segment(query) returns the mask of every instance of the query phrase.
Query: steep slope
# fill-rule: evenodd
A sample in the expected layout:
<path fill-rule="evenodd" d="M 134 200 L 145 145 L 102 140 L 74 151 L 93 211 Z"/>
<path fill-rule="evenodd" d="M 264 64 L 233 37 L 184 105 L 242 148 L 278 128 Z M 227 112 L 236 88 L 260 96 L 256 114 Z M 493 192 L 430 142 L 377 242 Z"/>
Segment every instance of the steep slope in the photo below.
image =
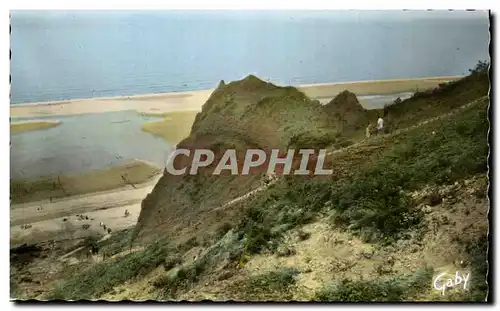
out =
<path fill-rule="evenodd" d="M 133 254 L 122 255 L 119 261 L 109 260 L 74 271 L 51 292 L 51 298 L 82 299 L 182 299 L 245 300 L 402 301 L 429 300 L 484 301 L 488 289 L 485 279 L 487 266 L 486 253 L 488 228 L 487 167 L 488 146 L 486 137 L 489 126 L 487 118 L 488 100 L 484 98 L 441 118 L 393 135 L 379 136 L 333 155 L 340 171 L 328 180 L 291 180 L 284 178 L 273 188 L 216 215 L 219 223 L 216 230 L 193 230 L 189 240 L 176 246 L 169 243 L 171 231 L 162 239 Z M 471 275 L 466 291 L 460 286 L 446 289 L 446 296 L 431 286 L 433 279 L 444 271 L 454 278 L 454 271 Z"/>
<path fill-rule="evenodd" d="M 387 108 L 388 118 L 399 130 L 362 140 L 352 146 L 330 154 L 336 170 L 332 176 L 311 179 L 307 176 L 279 178 L 273 186 L 233 205 L 214 209 L 228 193 L 218 192 L 228 186 L 235 192 L 254 185 L 240 176 L 222 184 L 223 177 L 179 177 L 179 185 L 166 174 L 145 203 L 138 237 L 155 239 L 158 243 L 144 244 L 133 254 L 121 253 L 125 248 L 133 248 L 127 239 L 119 238 L 110 245 L 116 258 L 70 271 L 51 293 L 51 298 L 164 299 L 342 300 L 347 301 L 455 300 L 484 301 L 488 289 L 485 280 L 487 266 L 488 206 L 488 104 L 487 92 L 489 83 L 484 73 L 468 78 L 411 99 L 409 104 L 404 102 Z M 444 271 L 454 278 L 454 271 L 471 274 L 468 290 L 463 291 L 461 286 L 446 289 L 446 296 L 431 286 L 433 279 Z M 198 144 L 212 146 L 214 134 L 195 137 L 201 124 L 193 126 L 192 136 L 182 143 L 188 147 Z M 230 130 L 221 135 L 233 139 L 233 143 L 244 148 L 247 142 Z M 197 118 L 218 119 L 217 114 L 202 114 Z M 215 101 L 203 109 L 216 109 L 221 102 Z M 405 105 L 406 113 L 396 114 L 399 104 Z M 250 104 L 237 113 L 243 114 L 254 107 Z M 291 143 L 293 135 L 284 130 L 282 134 L 292 138 L 283 145 Z M 248 135 L 259 147 L 259 137 Z M 190 206 L 188 194 L 194 197 Z M 223 112 L 236 114 L 234 109 Z M 185 241 L 174 236 L 185 236 Z M 229 86 L 222 83 L 219 89 Z"/>
<path fill-rule="evenodd" d="M 219 176 L 211 176 L 212 172 L 226 150 L 230 148 L 236 149 L 239 172 L 244 162 L 245 151 L 250 148 L 263 149 L 269 157 L 272 148 L 283 151 L 290 147 L 306 147 L 316 149 L 333 144 L 340 139 L 335 123 L 329 115 L 325 114 L 322 106 L 292 87 L 279 87 L 250 75 L 244 79 L 226 84 L 222 81 L 201 109 L 202 110 L 196 117 L 189 137 L 179 143 L 178 149 L 191 149 L 190 157 L 178 156 L 173 163 L 175 168 L 187 167 L 186 173 L 191 168 L 193 149 L 209 149 L 215 152 L 215 159 L 212 165 L 199 170 L 197 175 L 188 175 L 174 176 L 166 172 L 150 195 L 144 200 L 136 231 L 139 238 L 145 237 L 147 232 L 174 232 L 173 227 L 189 226 L 202 217 L 204 211 L 208 211 L 261 185 L 267 167 L 268 161 L 259 167 L 250 170 L 247 176 L 234 176 L 225 171 Z"/>

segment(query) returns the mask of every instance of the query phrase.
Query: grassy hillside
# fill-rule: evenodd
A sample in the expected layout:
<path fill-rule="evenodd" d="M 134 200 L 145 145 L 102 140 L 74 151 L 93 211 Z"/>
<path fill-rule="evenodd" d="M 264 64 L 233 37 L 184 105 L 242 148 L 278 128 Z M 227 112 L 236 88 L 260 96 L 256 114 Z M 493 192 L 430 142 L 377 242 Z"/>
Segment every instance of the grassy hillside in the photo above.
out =
<path fill-rule="evenodd" d="M 425 128 L 420 128 L 393 138 L 385 139 L 379 143 L 380 148 L 372 149 L 369 144 L 361 146 L 351 153 L 341 154 L 334 160 L 336 173 L 331 179 L 308 180 L 291 177 L 287 178 L 264 194 L 244 203 L 243 209 L 247 211 L 245 219 L 239 226 L 248 236 L 249 250 L 259 252 L 269 239 L 276 237 L 272 233 L 273 227 L 280 226 L 288 228 L 312 221 L 319 212 L 332 211 L 332 220 L 336 227 L 342 226 L 363 238 L 367 242 L 390 242 L 406 234 L 406 231 L 420 224 L 422 214 L 416 207 L 408 193 L 429 184 L 446 184 L 480 173 L 486 173 L 488 149 L 487 136 L 489 125 L 487 117 L 487 100 L 454 117 L 443 124 L 436 122 Z"/>
<path fill-rule="evenodd" d="M 487 288 L 485 284 L 487 219 L 485 206 L 487 161 L 488 101 L 484 100 L 455 115 L 401 134 L 367 142 L 351 151 L 337 154 L 338 171 L 333 177 L 316 180 L 286 178 L 267 191 L 235 206 L 219 219 L 218 230 L 213 232 L 200 227 L 192 239 L 173 248 L 171 243 L 159 242 L 138 253 L 123 256 L 118 265 L 113 261 L 88 267 L 56 286 L 51 298 L 96 298 L 102 296 L 126 299 L 137 296 L 152 299 L 215 299 L 274 300 L 302 299 L 324 301 L 333 301 L 484 300 Z M 443 264 L 452 263 L 458 259 L 467 262 L 474 276 L 468 292 L 453 291 L 446 297 L 435 293 L 429 285 Z M 331 273 L 317 271 L 326 279 L 309 294 L 298 287 L 316 269 L 325 269 L 312 264 L 317 260 L 328 267 L 328 259 L 320 252 L 330 244 L 322 240 L 328 232 L 314 233 L 314 224 L 319 221 L 330 222 L 329 232 L 345 237 L 335 239 L 332 250 L 340 253 Z M 278 267 L 255 274 L 249 272 L 260 262 L 277 262 Z M 302 244 L 315 242 L 311 234 L 319 239 L 312 252 L 299 253 Z M 118 285 L 128 280 L 136 290 L 120 295 L 126 286 Z M 342 250 L 355 250 L 361 257 L 342 256 Z M 142 277 L 154 287 L 143 287 Z M 310 258 L 301 264 L 299 254 Z M 202 250 L 193 261 L 194 250 Z M 447 193 L 433 189 L 449 189 Z M 290 234 L 297 237 L 290 241 Z M 366 278 L 360 281 L 358 274 Z M 428 211 L 430 203 L 433 211 Z"/>
<path fill-rule="evenodd" d="M 484 301 L 488 288 L 485 279 L 487 267 L 488 201 L 488 99 L 489 79 L 483 69 L 463 79 L 415 96 L 385 109 L 390 134 L 359 140 L 350 148 L 343 149 L 331 155 L 328 161 L 334 164 L 332 176 L 284 176 L 266 190 L 226 207 L 224 203 L 262 185 L 260 170 L 249 176 L 211 176 L 211 166 L 196 176 L 171 176 L 166 174 L 143 202 L 138 224 L 133 235 L 126 234 L 128 244 L 144 244 L 148 241 L 158 241 L 135 253 L 121 256 L 118 262 L 113 260 L 83 267 L 76 275 L 65 275 L 48 296 L 62 298 L 150 299 L 195 299 L 358 301 Z M 281 88 L 251 77 L 228 84 L 221 83 L 196 117 L 190 136 L 179 144 L 180 148 L 212 148 L 219 154 L 231 146 L 241 150 L 251 147 L 264 149 L 294 145 L 313 146 L 338 144 L 344 137 L 334 118 L 323 107 L 292 88 Z M 431 288 L 432 280 L 440 271 L 471 271 L 470 290 L 451 289 L 445 297 Z M 385 111 L 358 111 L 360 120 Z M 190 163 L 190 159 L 180 158 L 175 165 Z M 435 116 L 443 116 L 425 124 L 421 122 Z M 466 108 L 456 109 L 480 98 Z M 123 241 L 116 241 L 117 248 L 123 247 Z M 350 128 L 354 133 L 362 129 Z"/>
<path fill-rule="evenodd" d="M 372 111 L 371 121 L 375 123 L 377 114 L 384 115 L 386 120 L 386 124 L 389 130 L 393 130 L 407 127 L 430 117 L 448 112 L 462 105 L 475 99 L 488 94 L 490 86 L 488 72 L 483 70 L 476 69 L 470 75 L 458 80 L 441 84 L 436 88 L 431 89 L 415 93 L 412 97 L 397 104 L 389 105 L 384 109 Z"/>

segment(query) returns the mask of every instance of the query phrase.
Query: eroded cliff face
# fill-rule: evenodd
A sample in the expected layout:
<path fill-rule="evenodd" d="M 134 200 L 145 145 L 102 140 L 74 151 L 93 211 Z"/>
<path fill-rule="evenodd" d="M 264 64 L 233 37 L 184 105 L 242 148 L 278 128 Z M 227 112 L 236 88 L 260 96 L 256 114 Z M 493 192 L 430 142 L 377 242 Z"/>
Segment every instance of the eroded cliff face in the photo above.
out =
<path fill-rule="evenodd" d="M 286 152 L 287 148 L 306 147 L 319 149 L 338 137 L 335 122 L 332 117 L 324 113 L 324 108 L 293 87 L 280 87 L 263 81 L 254 76 L 249 76 L 244 79 L 226 84 L 222 81 L 204 105 L 201 112 L 197 115 L 189 137 L 180 142 L 177 147 L 190 150 L 190 156 L 177 156 L 173 164 L 176 169 L 187 168 L 185 174 L 177 176 L 172 175 L 166 171 L 152 192 L 144 199 L 136 230 L 136 238 L 140 240 L 157 236 L 174 234 L 184 227 L 192 225 L 202 219 L 205 213 L 249 192 L 263 184 L 272 148 Z M 266 163 L 251 169 L 248 175 L 233 176 L 227 169 L 220 176 L 211 174 L 227 149 L 236 149 L 238 167 L 240 172 L 243 165 L 246 150 L 251 148 L 262 149 L 267 153 Z M 199 169 L 197 175 L 189 175 L 195 149 L 208 149 L 214 151 L 215 159 L 211 165 Z M 293 162 L 298 165 L 299 159 Z M 283 166 L 277 166 L 279 171 Z"/>

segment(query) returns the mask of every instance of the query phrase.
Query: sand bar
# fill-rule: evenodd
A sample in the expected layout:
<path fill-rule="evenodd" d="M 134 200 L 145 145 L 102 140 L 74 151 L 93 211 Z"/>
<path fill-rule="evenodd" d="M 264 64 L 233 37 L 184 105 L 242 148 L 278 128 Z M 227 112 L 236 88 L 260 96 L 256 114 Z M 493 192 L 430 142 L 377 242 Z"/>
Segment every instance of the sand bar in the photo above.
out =
<path fill-rule="evenodd" d="M 15 121 L 10 123 L 10 132 L 13 133 L 23 132 L 30 131 L 46 129 L 50 128 L 55 127 L 61 124 L 62 123 L 58 120 L 46 120 L 42 121 L 30 120 L 29 121 L 15 122 Z"/>
<path fill-rule="evenodd" d="M 113 97 L 83 99 L 64 101 L 45 102 L 10 105 L 10 117 L 34 117 L 58 115 L 68 115 L 94 113 L 113 111 L 135 110 L 140 113 L 161 115 L 168 112 L 177 111 L 200 111 L 202 106 L 213 91 L 213 89 L 199 91 L 179 92 Z M 434 87 L 441 83 L 457 79 L 462 76 L 451 76 L 449 77 L 433 77 L 406 79 L 379 80 L 301 85 L 297 87 L 312 98 L 332 98 L 340 92 L 346 89 L 359 95 L 384 94 L 390 94 L 402 92 L 413 92 Z"/>
<path fill-rule="evenodd" d="M 176 144 L 180 142 L 183 139 L 189 136 L 191 129 L 192 125 L 194 122 L 197 112 L 195 111 L 181 111 L 175 112 L 164 113 L 164 119 L 157 121 L 149 122 L 142 125 L 141 129 L 154 135 L 162 138 L 171 143 Z"/>

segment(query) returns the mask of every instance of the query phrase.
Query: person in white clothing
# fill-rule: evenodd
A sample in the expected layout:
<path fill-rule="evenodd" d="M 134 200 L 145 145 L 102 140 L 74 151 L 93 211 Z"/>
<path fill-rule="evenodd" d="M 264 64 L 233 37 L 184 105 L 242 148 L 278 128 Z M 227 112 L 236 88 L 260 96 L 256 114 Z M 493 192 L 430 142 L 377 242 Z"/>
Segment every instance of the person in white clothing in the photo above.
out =
<path fill-rule="evenodd" d="M 382 117 L 379 117 L 377 121 L 377 133 L 380 134 L 383 132 L 384 126 L 384 119 L 383 121 Z"/>

